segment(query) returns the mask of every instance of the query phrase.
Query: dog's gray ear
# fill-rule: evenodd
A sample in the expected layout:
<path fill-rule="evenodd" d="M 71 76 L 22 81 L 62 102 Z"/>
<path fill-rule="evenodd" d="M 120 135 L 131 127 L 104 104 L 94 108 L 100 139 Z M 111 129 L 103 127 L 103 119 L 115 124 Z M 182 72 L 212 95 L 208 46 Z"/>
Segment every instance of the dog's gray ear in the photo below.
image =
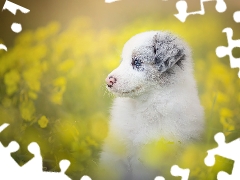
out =
<path fill-rule="evenodd" d="M 184 60 L 186 55 L 185 56 L 185 51 L 184 44 L 181 44 L 181 42 L 179 38 L 171 34 L 163 32 L 164 33 L 157 33 L 153 38 L 153 42 L 154 54 L 155 54 L 154 58 L 154 62 L 160 72 L 162 73 L 166 71 L 172 67 L 176 64 L 181 67 L 182 67 L 182 60 Z"/>

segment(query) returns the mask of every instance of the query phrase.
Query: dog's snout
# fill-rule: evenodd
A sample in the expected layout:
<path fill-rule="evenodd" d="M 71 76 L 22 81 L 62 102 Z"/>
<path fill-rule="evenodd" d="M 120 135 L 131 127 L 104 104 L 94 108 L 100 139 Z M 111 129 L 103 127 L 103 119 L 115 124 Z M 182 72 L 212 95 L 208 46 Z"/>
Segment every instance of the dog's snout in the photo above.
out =
<path fill-rule="evenodd" d="M 115 77 L 111 76 L 110 76 L 105 79 L 105 80 L 107 84 L 107 86 L 111 88 L 112 87 L 115 82 L 116 84 L 117 79 Z"/>

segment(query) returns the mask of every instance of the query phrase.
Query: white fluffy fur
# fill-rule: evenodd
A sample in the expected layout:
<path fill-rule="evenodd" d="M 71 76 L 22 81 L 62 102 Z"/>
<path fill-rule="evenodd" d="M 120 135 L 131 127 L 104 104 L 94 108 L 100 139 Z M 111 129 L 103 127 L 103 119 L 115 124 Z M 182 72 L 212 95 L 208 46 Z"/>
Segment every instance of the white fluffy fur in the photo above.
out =
<path fill-rule="evenodd" d="M 204 115 L 202 107 L 199 100 L 195 82 L 192 71 L 193 72 L 190 48 L 179 38 L 173 41 L 184 48 L 185 58 L 182 63 L 183 67 L 175 65 L 170 69 L 175 73 L 161 73 L 154 68 L 154 63 L 147 63 L 143 62 L 144 71 L 138 71 L 131 65 L 133 53 L 147 56 L 149 52 L 143 52 L 145 47 L 153 46 L 153 39 L 156 34 L 160 34 L 160 38 L 164 39 L 170 33 L 157 31 L 152 31 L 139 34 L 131 38 L 124 46 L 122 54 L 122 61 L 119 67 L 112 71 L 108 77 L 113 76 L 118 80 L 108 90 L 117 96 L 113 104 L 111 112 L 111 120 L 109 126 L 109 134 L 104 143 L 100 159 L 100 165 L 110 169 L 114 174 L 118 172 L 118 179 L 135 180 L 143 180 L 152 179 L 160 174 L 155 174 L 152 169 L 145 166 L 139 160 L 139 150 L 146 144 L 156 141 L 162 138 L 172 142 L 180 142 L 184 144 L 198 138 L 202 131 L 203 127 L 203 119 Z M 147 80 L 146 76 L 149 76 Z"/>

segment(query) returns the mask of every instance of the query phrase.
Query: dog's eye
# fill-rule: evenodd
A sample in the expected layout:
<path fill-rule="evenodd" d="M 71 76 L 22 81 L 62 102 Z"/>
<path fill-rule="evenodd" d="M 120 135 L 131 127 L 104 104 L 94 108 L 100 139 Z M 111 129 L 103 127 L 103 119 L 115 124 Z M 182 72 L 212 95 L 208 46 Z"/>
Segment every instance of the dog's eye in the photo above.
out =
<path fill-rule="evenodd" d="M 137 58 L 135 56 L 132 60 L 132 65 L 134 70 L 135 67 L 137 70 L 140 70 L 140 66 L 141 67 L 143 62 Z"/>

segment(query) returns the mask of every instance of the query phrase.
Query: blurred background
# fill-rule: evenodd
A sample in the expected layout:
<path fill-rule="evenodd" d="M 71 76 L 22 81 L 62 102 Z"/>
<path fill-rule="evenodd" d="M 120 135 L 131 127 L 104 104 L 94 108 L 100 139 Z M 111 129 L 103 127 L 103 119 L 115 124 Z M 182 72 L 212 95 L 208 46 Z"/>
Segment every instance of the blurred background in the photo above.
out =
<path fill-rule="evenodd" d="M 40 145 L 43 159 L 43 170 L 48 171 L 59 171 L 59 161 L 63 159 L 71 160 L 71 164 L 66 174 L 74 180 L 78 180 L 85 174 L 94 176 L 94 170 L 98 165 L 98 158 L 102 143 L 107 134 L 109 117 L 109 111 L 113 97 L 105 89 L 104 79 L 119 63 L 122 48 L 125 42 L 132 36 L 143 31 L 156 30 L 169 30 L 177 34 L 187 41 L 192 48 L 196 78 L 198 86 L 200 99 L 205 111 L 206 128 L 202 142 L 187 148 L 177 160 L 181 168 L 191 168 L 190 179 L 203 180 L 214 180 L 219 170 L 223 170 L 230 173 L 234 162 L 217 156 L 216 164 L 212 167 L 207 167 L 202 160 L 207 156 L 206 151 L 217 146 L 213 136 L 218 132 L 224 132 L 227 142 L 240 137 L 240 91 L 240 82 L 237 74 L 239 69 L 230 69 L 229 57 L 218 58 L 215 53 L 215 49 L 219 46 L 228 46 L 226 36 L 222 31 L 225 27 L 230 27 L 234 30 L 233 39 L 240 39 L 240 23 L 235 23 L 233 19 L 233 13 L 240 9 L 240 3 L 235 0 L 226 0 L 227 10 L 223 13 L 218 13 L 215 8 L 215 1 L 205 3 L 205 16 L 199 15 L 189 16 L 183 24 L 173 15 L 178 13 L 175 6 L 177 0 L 124 0 L 108 4 L 103 1 L 72 0 L 64 1 L 43 0 L 39 1 L 19 0 L 13 0 L 13 2 L 30 10 L 29 14 L 23 14 L 19 10 L 15 16 L 6 10 L 0 12 L 0 42 L 7 45 L 8 51 L 0 50 L 0 124 L 5 123 L 11 124 L 1 133 L 0 140 L 5 147 L 13 140 L 17 141 L 20 145 L 20 150 L 12 154 L 13 158 L 22 166 L 33 157 L 27 150 L 28 144 L 34 141 Z M 161 142 L 153 148 L 148 149 L 146 156 L 152 165 L 160 162 Z M 188 12 L 200 10 L 200 0 L 188 0 Z M 10 30 L 13 22 L 21 23 L 23 28 L 22 32 L 18 34 Z M 163 176 L 173 180 L 181 178 L 169 176 L 170 167 L 161 171 Z M 234 48 L 232 52 L 235 58 L 240 58 L 240 48 Z M 4 5 L 5 1 L 0 1 L 0 8 Z M 174 159 L 170 163 L 175 163 Z M 169 158 L 170 154 L 165 157 Z"/>

